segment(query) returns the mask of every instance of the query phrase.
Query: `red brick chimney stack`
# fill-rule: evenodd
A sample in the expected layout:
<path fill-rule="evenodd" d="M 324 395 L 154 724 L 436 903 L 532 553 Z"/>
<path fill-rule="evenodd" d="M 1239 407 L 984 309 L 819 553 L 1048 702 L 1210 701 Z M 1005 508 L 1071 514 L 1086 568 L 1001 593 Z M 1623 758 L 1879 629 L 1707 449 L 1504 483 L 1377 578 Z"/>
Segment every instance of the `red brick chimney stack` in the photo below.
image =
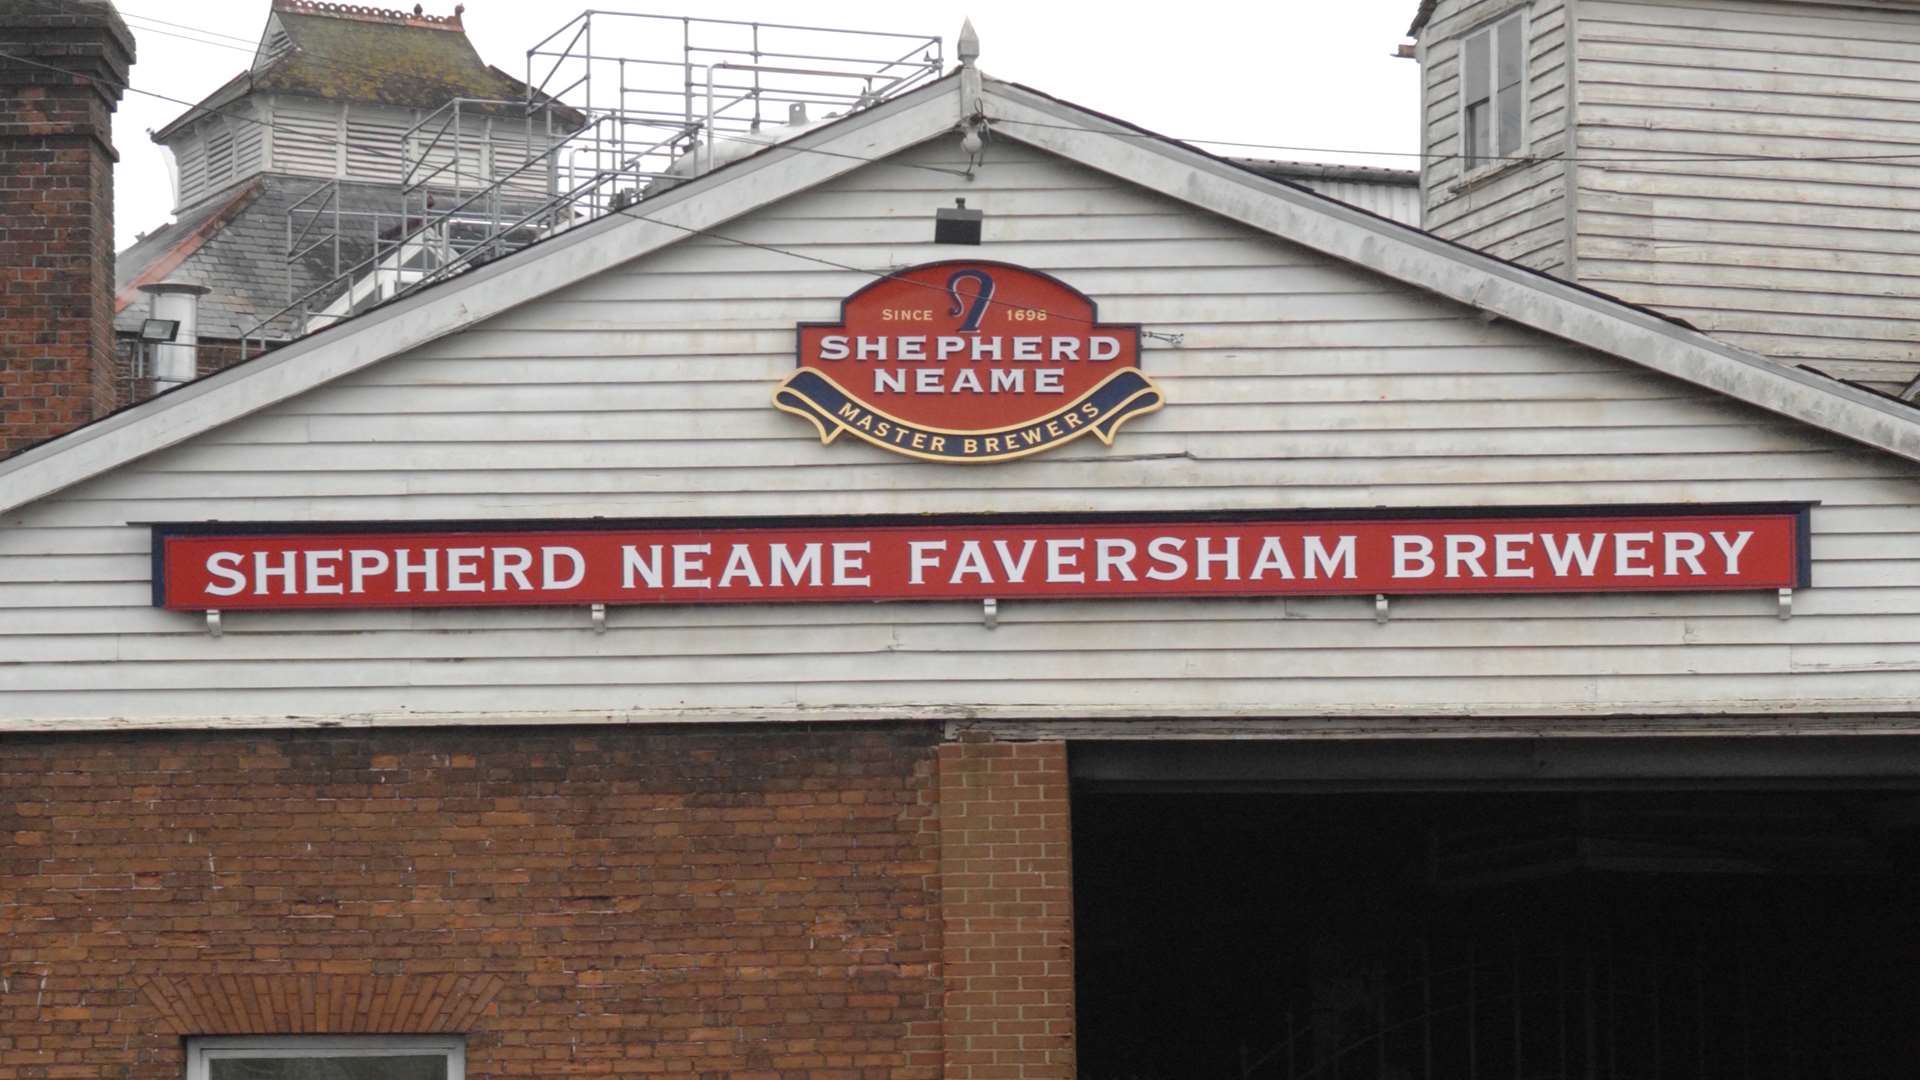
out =
<path fill-rule="evenodd" d="M 119 370 L 113 338 L 114 259 L 111 119 L 134 59 L 134 39 L 108 0 L 0 0 L 0 458 L 78 426 L 118 408 L 128 381 Z"/>

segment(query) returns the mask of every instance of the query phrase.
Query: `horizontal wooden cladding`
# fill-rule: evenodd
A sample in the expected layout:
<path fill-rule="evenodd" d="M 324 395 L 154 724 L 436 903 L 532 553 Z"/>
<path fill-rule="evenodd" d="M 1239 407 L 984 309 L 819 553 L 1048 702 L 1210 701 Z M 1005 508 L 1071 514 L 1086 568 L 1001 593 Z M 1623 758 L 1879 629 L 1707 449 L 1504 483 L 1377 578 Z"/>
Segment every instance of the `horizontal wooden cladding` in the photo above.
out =
<path fill-rule="evenodd" d="M 1618 93 L 1649 78 L 1698 102 L 1698 93 L 1727 92 L 1730 102 L 1748 102 L 1766 107 L 1801 108 L 1813 115 L 1849 115 L 1841 110 L 1868 102 L 1892 116 L 1912 115 L 1913 107 L 1907 100 L 1889 99 L 1889 93 L 1908 92 L 1920 79 L 1920 62 L 1852 62 L 1836 66 L 1830 59 L 1756 52 L 1746 59 L 1738 50 L 1681 46 L 1659 41 L 1614 38 L 1597 33 L 1582 42 L 1581 79 L 1595 94 Z M 1716 66 L 1696 66 L 1711 57 Z"/>
<path fill-rule="evenodd" d="M 411 358 L 405 366 L 381 365 L 339 381 L 301 400 L 326 402 L 310 408 L 323 415 L 391 411 L 383 396 L 366 393 L 377 388 L 428 387 L 479 389 L 510 386 L 649 385 L 695 381 L 715 382 L 760 381 L 784 376 L 794 364 L 791 348 L 773 352 L 710 353 L 696 357 L 654 357 L 639 363 L 627 354 L 552 354 L 538 358 L 484 353 L 485 342 L 477 347 Z M 1374 348 L 1344 347 L 1271 349 L 1174 347 L 1149 339 L 1145 362 L 1152 375 L 1312 377 L 1335 376 L 1430 375 L 1436 371 L 1435 354 L 1446 355 L 1445 377 L 1536 374 L 1554 376 L 1619 372 L 1619 364 L 1599 354 L 1545 343 L 1530 347 L 1509 342 L 1419 345 Z M 216 441 L 246 441 L 234 435 L 277 426 L 244 419 L 211 436 Z M 1541 354 L 1556 354 L 1560 362 L 1543 372 Z M 436 398 L 417 403 L 427 411 L 444 411 Z M 263 429 L 261 437 L 277 441 Z"/>
<path fill-rule="evenodd" d="M 1162 363 L 1146 370 L 1185 406 L 1232 405 L 1262 402 L 1301 404 L 1396 401 L 1402 403 L 1552 401 L 1578 408 L 1582 402 L 1700 398 L 1691 388 L 1639 379 L 1618 371 L 1562 373 L 1372 374 L 1303 371 L 1282 374 L 1212 371 L 1211 365 Z M 512 411 L 569 415 L 602 412 L 680 412 L 687 408 L 759 410 L 765 403 L 768 384 L 787 374 L 791 360 L 775 359 L 709 366 L 708 372 L 680 371 L 669 377 L 614 383 L 525 381 L 517 385 L 464 384 L 439 387 L 430 406 L 408 415 L 487 414 Z M 328 387 L 310 396 L 307 415 L 317 417 L 392 416 L 391 386 Z M 539 394 L 538 408 L 525 409 L 525 387 Z M 1259 357 L 1270 371 L 1284 361 L 1270 355 Z M 864 376 L 865 368 L 848 368 L 848 377 Z M 308 440 L 316 438 L 313 426 L 308 424 Z"/>
<path fill-rule="evenodd" d="M 828 448 L 775 471 L 760 463 L 735 467 L 661 468 L 644 465 L 514 471 L 453 471 L 370 478 L 361 472 L 313 472 L 289 479 L 269 470 L 187 474 L 131 480 L 98 496 L 102 504 L 132 498 L 188 498 L 212 484 L 227 492 L 226 500 L 251 502 L 254 513 L 326 498 L 409 498 L 417 503 L 462 498 L 573 498 L 583 502 L 616 498 L 641 485 L 662 497 L 746 493 L 773 482 L 796 497 L 812 495 L 826 499 L 845 484 L 848 464 L 868 465 L 861 483 L 874 493 L 976 491 L 989 486 L 1007 493 L 1052 491 L 1095 466 L 1104 466 L 1100 480 L 1085 487 L 1090 493 L 1150 484 L 1177 461 L 1186 486 L 1212 490 L 1259 489 L 1282 481 L 1291 489 L 1363 488 L 1376 496 L 1451 485 L 1511 489 L 1550 488 L 1568 482 L 1584 463 L 1587 480 L 1593 484 L 1630 483 L 1649 467 L 1645 458 L 1628 455 L 1584 462 L 1572 455 L 1546 460 L 1529 456 L 1434 458 L 1372 458 L 1296 460 L 1280 466 L 1261 458 L 1207 460 L 1189 451 L 1153 452 L 1144 448 L 1105 462 L 1088 458 L 1056 460 L 1016 480 L 1002 479 L 996 485 L 952 470 L 931 481 L 907 467 L 871 461 L 871 455 L 833 461 Z M 1718 479 L 1739 483 L 1761 461 L 1778 469 L 1783 482 L 1811 472 L 1845 477 L 1870 471 L 1824 457 L 1780 455 L 1737 455 L 1700 463 L 1696 485 Z"/>
<path fill-rule="evenodd" d="M 1673 646 L 1873 644 L 1879 634 L 1920 635 L 1920 616 L 1903 611 L 1861 621 L 1827 600 L 1830 589 L 1803 593 L 1809 606 L 1781 627 L 1751 618 L 1775 613 L 1768 595 L 1663 596 L 1594 604 L 1591 612 L 1618 621 L 1618 635 L 1596 643 L 1563 603 L 1537 597 L 1480 597 L 1470 604 L 1439 597 L 1394 597 L 1390 633 L 1375 621 L 1372 598 L 1196 601 L 1005 602 L 1004 634 L 983 634 L 977 602 L 837 606 L 817 620 L 807 607 L 784 607 L 772 621 L 756 610 L 610 608 L 607 632 L 598 635 L 579 609 L 521 609 L 431 618 L 405 611 L 372 620 L 347 613 L 226 613 L 235 636 L 210 649 L 196 615 L 126 608 L 135 629 L 114 639 L 61 643 L 46 629 L 32 636 L 6 628 L 6 646 L 17 660 L 54 662 L 202 660 L 233 663 L 282 659 L 291 634 L 308 641 L 312 659 L 450 660 L 492 658 L 863 654 L 962 651 L 1046 652 L 1061 634 L 1084 628 L 1086 652 L 1151 650 L 1156 635 L 1178 632 L 1181 641 L 1166 651 L 1371 649 L 1380 646 L 1445 650 Z M 46 609 L 45 624 L 59 625 L 59 609 Z M 1834 586 L 1840 594 L 1864 586 Z"/>
<path fill-rule="evenodd" d="M 1820 247 L 1819 240 L 1832 237 L 1825 226 L 1753 222 L 1714 221 L 1699 218 L 1662 220 L 1657 235 L 1645 224 L 1615 218 L 1647 218 L 1650 209 L 1645 200 L 1617 196 L 1582 214 L 1583 228 L 1592 234 L 1583 238 L 1584 250 L 1603 258 L 1619 258 L 1624 254 L 1646 258 L 1656 251 L 1674 253 L 1682 263 L 1710 257 L 1750 266 L 1776 265 L 1791 268 L 1829 268 L 1840 273 L 1853 273 L 1869 267 L 1897 278 L 1883 260 L 1873 262 L 1873 255 L 1920 256 L 1920 234 L 1867 229 L 1849 237 L 1857 241 L 1853 249 L 1843 253 Z"/>
<path fill-rule="evenodd" d="M 1567 147 L 1568 60 L 1566 13 L 1560 2 L 1527 4 L 1526 153 L 1543 159 L 1534 164 L 1516 164 L 1462 177 L 1458 74 L 1461 34 L 1517 8 L 1513 5 L 1463 5 L 1459 10 L 1440 14 L 1421 34 L 1427 49 L 1423 145 L 1431 156 L 1426 165 L 1426 227 L 1440 236 L 1535 269 L 1553 271 L 1565 265 L 1565 168 L 1556 160 Z"/>
<path fill-rule="evenodd" d="M 900 629 L 901 643 L 828 651 L 779 647 L 801 633 L 749 635 L 735 629 L 733 649 L 701 654 L 669 633 L 646 636 L 629 634 L 551 634 L 537 652 L 528 640 L 497 633 L 480 642 L 508 653 L 415 658 L 356 649 L 336 658 L 317 640 L 306 659 L 212 657 L 186 643 L 172 655 L 154 649 L 149 663 L 116 652 L 102 659 L 0 666 L 0 695 L 187 690 L 216 685 L 226 690 L 326 691 L 334 687 L 415 691 L 397 703 L 432 711 L 432 688 L 468 688 L 485 683 L 522 688 L 551 686 L 556 704 L 599 687 L 623 687 L 643 698 L 724 700 L 720 683 L 761 688 L 752 696 L 764 700 L 819 699 L 816 687 L 858 684 L 869 688 L 927 682 L 931 660 L 940 663 L 937 681 L 967 687 L 967 700 L 1000 703 L 1029 700 L 1018 684 L 1082 682 L 1082 693 L 1097 700 L 1109 682 L 1160 678 L 1188 683 L 1384 680 L 1405 684 L 1481 676 L 1480 696 L 1509 679 L 1646 676 L 1763 676 L 1871 665 L 1884 673 L 1920 673 L 1920 658 L 1886 656 L 1883 643 L 1679 642 L 1563 643 L 1492 637 L 1483 649 L 1444 643 L 1449 634 L 1398 635 L 1360 627 L 1352 635 L 1294 634 L 1241 633 L 1241 645 L 1225 638 L 1232 626 L 1184 630 L 1196 639 L 1220 638 L 1219 644 L 1167 647 L 1164 630 L 1134 627 L 1129 634 L 1090 622 L 1085 629 L 1106 634 L 1096 646 L 1074 651 L 1075 671 L 1066 676 L 1050 655 L 1063 631 L 1056 627 L 975 639 L 990 632 L 979 626 L 923 635 Z M 1272 664 L 1281 652 L 1313 674 L 1304 678 Z M 820 633 L 821 642 L 847 643 L 851 635 Z M 807 680 L 794 680 L 793 668 L 808 668 Z M 855 700 L 876 700 L 872 689 Z"/>
<path fill-rule="evenodd" d="M 1672 41 L 1700 40 L 1723 41 L 1792 38 L 1799 44 L 1796 50 L 1818 55 L 1827 50 L 1860 49 L 1898 55 L 1900 45 L 1920 44 L 1920 25 L 1912 19 L 1910 10 L 1852 4 L 1844 5 L 1815 2 L 1782 4 L 1758 0 L 1581 0 L 1580 15 L 1583 41 L 1589 24 L 1614 28 L 1616 33 L 1629 33 L 1635 26 L 1656 39 Z"/>
<path fill-rule="evenodd" d="M 1244 662 L 1220 675 L 1142 673 L 1137 664 L 1110 678 L 1084 674 L 1025 680 L 923 680 L 746 684 L 706 678 L 652 690 L 632 684 L 452 681 L 399 694 L 395 686 L 340 682 L 318 687 L 228 687 L 212 698 L 204 686 L 28 692 L 2 698 L 8 728 L 188 726 L 271 727 L 508 723 L 516 725 L 908 718 L 1267 717 L 1411 716 L 1428 718 L 1419 731 L 1449 735 L 1478 729 L 1477 719 L 1513 716 L 1748 716 L 1849 713 L 1911 714 L 1915 672 L 1867 665 L 1762 673 L 1524 675 L 1500 670 L 1395 680 L 1389 666 L 1349 679 L 1294 672 L 1248 674 Z M 323 700 L 325 711 L 303 712 L 289 704 Z"/>
<path fill-rule="evenodd" d="M 1920 25 L 1910 12 L 1833 4 L 1747 2 L 1743 0 L 1588 0 L 1581 5 L 1580 48 L 1582 166 L 1578 169 L 1581 281 L 1681 316 L 1734 344 L 1784 359 L 1841 361 L 1848 375 L 1893 389 L 1919 374 L 1920 248 L 1911 224 L 1920 203 L 1911 193 L 1920 159 L 1903 158 L 1920 134 L 1920 108 L 1912 104 L 1920 85 Z M 1766 160 L 1696 160 L 1712 155 Z"/>
<path fill-rule="evenodd" d="M 986 469 L 935 487 L 913 488 L 909 479 L 890 483 L 889 463 L 872 458 L 846 460 L 834 487 L 774 493 L 711 486 L 636 496 L 630 486 L 653 479 L 649 473 L 615 479 L 600 490 L 558 493 L 530 484 L 533 489 L 412 494 L 399 485 L 387 493 L 326 496 L 329 518 L 312 515 L 313 497 L 235 499 L 223 505 L 216 520 L 370 520 L 574 517 L 590 516 L 589 510 L 611 517 L 779 516 L 810 512 L 862 514 L 978 512 L 983 506 L 1006 512 L 1072 512 L 1087 511 L 1169 512 L 1182 509 L 1265 509 L 1283 497 L 1290 508 L 1367 508 L 1415 499 L 1422 505 L 1520 506 L 1594 503 L 1756 501 L 1781 497 L 1782 484 L 1764 479 L 1656 481 L 1378 484 L 1368 485 L 1291 483 L 1287 470 L 1244 466 L 1234 475 L 1184 483 L 1180 456 L 1144 458 L 1122 456 L 1112 467 L 1150 480 L 1088 487 L 1066 497 L 1055 488 L 1002 486 Z M 126 519 L 154 520 L 179 506 L 177 500 L 74 502 L 41 519 L 48 525 L 116 527 Z M 1901 494 L 1881 482 L 1851 480 L 1822 482 L 1820 491 L 1850 506 Z M 878 467 L 872 489 L 848 490 L 856 481 L 853 470 L 869 464 Z"/>
<path fill-rule="evenodd" d="M 1004 715 L 1479 713 L 1870 708 L 1920 696 L 1920 676 L 1903 659 L 1920 640 L 1920 504 L 1908 473 L 1890 460 L 1567 343 L 1546 339 L 1038 154 L 1004 137 L 971 183 L 917 168 L 875 167 L 720 230 L 782 251 L 699 237 L 0 518 L 0 723 L 23 727 L 74 718 L 133 725 L 215 716 L 241 724 L 510 718 L 519 721 Z M 1382 626 L 1368 598 L 1005 604 L 991 631 L 974 603 L 613 609 L 598 636 L 583 609 L 232 614 L 218 640 L 197 619 L 149 607 L 145 521 L 672 517 L 942 512 L 1413 507 L 1814 499 L 1814 581 L 1783 623 L 1774 594 L 1395 598 Z M 1172 404 L 1127 426 L 1112 449 L 1086 442 L 1014 465 L 972 469 L 928 465 L 857 445 L 831 445 L 767 405 L 773 382 L 793 366 L 793 321 L 835 316 L 840 298 L 890 268 L 959 255 L 1004 259 L 1050 270 L 1096 298 L 1103 320 L 1139 320 L 1152 332 L 1142 361 Z M 931 211 L 958 194 L 987 211 L 987 244 L 963 250 L 931 244 Z M 957 144 L 946 138 L 909 154 L 912 163 L 955 163 Z M 1516 243 L 1542 227 L 1519 213 Z"/>
<path fill-rule="evenodd" d="M 1426 227 L 1442 236 L 1537 269 L 1552 269 L 1564 264 L 1562 167 L 1556 164 L 1525 167 L 1469 180 L 1463 187 L 1460 132 L 1459 59 L 1463 34 L 1518 9 L 1526 12 L 1528 35 L 1526 63 L 1526 153 L 1543 158 L 1557 157 L 1566 147 L 1568 56 L 1567 12 L 1559 0 L 1539 0 L 1531 4 L 1483 2 L 1441 6 L 1421 35 L 1425 46 L 1422 144 L 1429 156 L 1425 163 Z"/>

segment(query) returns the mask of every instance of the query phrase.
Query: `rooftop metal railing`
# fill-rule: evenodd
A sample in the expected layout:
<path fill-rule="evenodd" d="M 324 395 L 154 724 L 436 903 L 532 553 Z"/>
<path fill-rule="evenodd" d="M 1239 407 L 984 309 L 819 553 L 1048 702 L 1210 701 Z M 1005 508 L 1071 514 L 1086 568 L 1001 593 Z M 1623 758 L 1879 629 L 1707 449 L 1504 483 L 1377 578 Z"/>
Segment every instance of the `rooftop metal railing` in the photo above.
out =
<path fill-rule="evenodd" d="M 408 293 L 580 224 L 629 207 L 658 191 L 796 134 L 817 122 L 858 111 L 940 77 L 943 63 L 939 36 L 592 10 L 568 21 L 528 50 L 525 100 L 456 98 L 421 119 L 404 133 L 397 214 L 341 209 L 339 181 L 321 185 L 287 211 L 288 303 L 246 332 L 242 345 L 265 349 L 377 303 Z M 324 281 L 301 265 L 331 245 L 334 263 Z M 370 221 L 370 255 L 342 263 L 344 250 L 367 250 L 352 239 Z"/>

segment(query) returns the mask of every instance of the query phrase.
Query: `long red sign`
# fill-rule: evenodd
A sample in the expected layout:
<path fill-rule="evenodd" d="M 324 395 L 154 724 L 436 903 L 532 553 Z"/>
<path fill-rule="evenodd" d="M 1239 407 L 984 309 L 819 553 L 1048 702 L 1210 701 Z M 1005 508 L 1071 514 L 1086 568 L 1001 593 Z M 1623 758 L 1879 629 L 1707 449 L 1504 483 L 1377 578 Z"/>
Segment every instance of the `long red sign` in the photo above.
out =
<path fill-rule="evenodd" d="M 1728 507 L 1641 507 L 1333 516 L 1235 514 L 1198 518 L 1098 515 L 1066 520 L 1028 517 L 562 525 L 534 523 L 302 526 L 155 525 L 155 605 L 177 610 L 737 603 L 970 599 L 1680 591 L 1795 588 L 1810 584 L 1805 504 Z"/>

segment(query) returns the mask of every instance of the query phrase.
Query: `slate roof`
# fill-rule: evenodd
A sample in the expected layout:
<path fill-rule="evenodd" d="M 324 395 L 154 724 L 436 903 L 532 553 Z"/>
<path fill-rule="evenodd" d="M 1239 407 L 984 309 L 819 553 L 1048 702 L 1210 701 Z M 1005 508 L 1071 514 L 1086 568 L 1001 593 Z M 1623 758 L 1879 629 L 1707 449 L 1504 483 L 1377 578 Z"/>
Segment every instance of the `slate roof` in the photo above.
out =
<path fill-rule="evenodd" d="M 149 307 L 138 286 L 154 281 L 185 282 L 209 287 L 198 308 L 200 337 L 235 339 L 286 305 L 289 299 L 288 208 L 326 183 L 315 178 L 262 173 L 204 202 L 181 219 L 149 234 L 116 257 L 116 331 L 136 332 Z M 387 229 L 398 225 L 402 209 L 400 191 L 392 185 L 341 182 L 342 270 L 372 256 L 374 220 L 363 212 L 382 212 Z M 334 278 L 333 251 L 330 243 L 291 267 L 293 295 L 299 295 Z M 331 234 L 326 221 L 307 240 Z M 323 199 L 314 199 L 307 207 L 323 206 Z"/>
<path fill-rule="evenodd" d="M 185 121 L 251 92 L 274 92 L 329 100 L 434 110 L 456 97 L 524 102 L 528 88 L 523 82 L 484 62 L 465 33 L 460 14 L 440 18 L 309 0 L 273 0 L 272 16 L 286 33 L 290 47 L 273 59 L 239 75 L 192 108 L 153 133 L 155 141 L 164 141 Z M 562 123 L 578 127 L 585 117 L 562 106 L 556 113 Z"/>

